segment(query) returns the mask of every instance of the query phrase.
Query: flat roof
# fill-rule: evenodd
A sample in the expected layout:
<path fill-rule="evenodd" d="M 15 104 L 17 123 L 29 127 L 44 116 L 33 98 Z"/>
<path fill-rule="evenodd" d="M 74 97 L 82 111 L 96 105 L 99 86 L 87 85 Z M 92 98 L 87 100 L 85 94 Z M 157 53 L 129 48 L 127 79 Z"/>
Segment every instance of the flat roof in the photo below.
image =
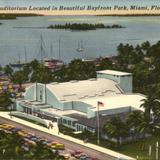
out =
<path fill-rule="evenodd" d="M 145 109 L 141 108 L 140 109 L 140 105 L 143 103 L 142 99 L 145 99 L 145 96 L 140 94 L 120 94 L 122 95 L 118 95 L 113 97 L 101 97 L 100 99 L 100 97 L 89 99 L 83 100 L 82 102 L 86 103 L 94 107 L 93 108 L 92 110 L 97 111 L 97 106 L 98 108 L 97 104 L 99 100 L 101 102 L 105 105 L 103 106 L 99 106 L 99 110 L 108 110 L 121 108 L 128 107 L 132 107 L 138 110 L 142 110 L 142 111 Z"/>
<path fill-rule="evenodd" d="M 65 116 L 69 117 L 77 120 L 79 121 L 77 123 L 88 126 L 89 127 L 96 129 L 97 127 L 97 117 L 88 118 L 85 116 L 75 113 L 76 114 L 70 114 Z M 100 114 L 99 117 L 99 121 L 101 122 L 100 125 L 101 129 L 103 127 L 107 120 L 111 119 L 111 118 L 116 116 L 121 117 L 119 118 L 123 121 L 125 121 L 125 120 L 127 116 L 130 112 L 123 112 L 125 113 L 120 113 L 112 115 L 104 115 Z"/>
<path fill-rule="evenodd" d="M 46 108 L 51 107 L 51 105 L 43 103 L 43 102 L 36 101 L 24 100 L 25 99 L 21 100 L 21 104 L 27 107 L 28 107 L 32 108 L 30 107 L 41 108 Z"/>
<path fill-rule="evenodd" d="M 119 71 L 111 70 L 104 70 L 100 71 L 97 71 L 97 73 L 107 74 L 111 75 L 115 75 L 122 76 L 132 75 L 132 73 L 123 72 Z"/>
<path fill-rule="evenodd" d="M 115 81 L 109 79 L 99 78 L 97 79 L 93 79 L 78 81 L 72 81 L 61 83 L 53 83 L 47 84 L 47 88 L 56 96 L 58 100 L 62 102 L 71 101 L 75 101 L 79 100 L 80 101 L 83 99 L 87 99 L 92 97 L 112 96 L 116 96 L 115 95 L 123 93 L 123 92 Z"/>
<path fill-rule="evenodd" d="M 47 114 L 59 116 L 59 117 L 68 115 L 69 114 L 78 114 L 82 116 L 86 116 L 86 113 L 81 112 L 76 110 L 61 110 L 53 108 L 49 107 L 51 108 L 47 108 L 41 109 L 39 110 L 43 113 L 47 113 Z"/>

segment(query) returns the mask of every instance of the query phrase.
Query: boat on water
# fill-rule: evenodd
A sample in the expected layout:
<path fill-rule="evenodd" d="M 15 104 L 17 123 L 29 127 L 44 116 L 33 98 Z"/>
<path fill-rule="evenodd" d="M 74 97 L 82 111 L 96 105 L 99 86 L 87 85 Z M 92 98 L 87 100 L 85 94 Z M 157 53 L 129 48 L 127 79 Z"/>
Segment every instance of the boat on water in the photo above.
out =
<path fill-rule="evenodd" d="M 77 50 L 76 48 L 77 52 L 81 52 L 82 58 L 79 58 L 83 61 L 81 62 L 94 62 L 95 60 L 95 58 L 91 57 L 87 57 L 86 53 L 84 51 L 85 49 L 83 45 L 83 41 L 81 40 L 82 41 L 78 41 L 78 46 Z"/>
<path fill-rule="evenodd" d="M 84 50 L 83 42 L 82 39 L 79 43 L 78 41 L 78 47 L 77 50 L 76 48 L 77 52 L 83 52 Z"/>
<path fill-rule="evenodd" d="M 53 58 L 48 58 L 48 54 L 47 53 L 49 52 L 46 52 L 45 42 L 44 41 L 42 35 L 40 36 L 39 45 L 40 43 L 39 51 L 36 58 L 37 59 L 41 62 L 40 63 L 52 70 L 58 69 L 64 65 L 64 63 L 61 59 L 60 61 L 60 40 L 59 43 L 59 59 Z M 19 59 L 18 61 L 14 63 L 10 63 L 10 66 L 15 70 L 20 69 L 28 63 L 27 61 L 27 57 L 26 48 L 25 49 L 25 60 L 26 61 L 22 62 L 19 54 Z M 50 51 L 51 57 L 55 57 L 53 55 L 53 47 L 51 43 Z"/>
<path fill-rule="evenodd" d="M 48 67 L 50 69 L 54 70 L 60 68 L 64 65 L 64 62 L 58 59 L 52 58 L 45 58 L 43 61 L 44 66 Z"/>
<path fill-rule="evenodd" d="M 80 60 L 82 60 L 82 62 L 94 62 L 95 60 L 95 58 L 88 57 L 84 57 Z"/>
<path fill-rule="evenodd" d="M 61 60 L 60 59 L 60 39 L 59 42 L 59 58 L 54 58 L 53 51 L 53 46 L 51 42 L 50 49 L 50 54 L 52 58 L 49 58 L 47 53 L 46 50 L 45 43 L 41 34 L 40 41 L 40 51 L 39 49 L 40 62 L 45 66 L 52 70 L 55 70 L 61 68 L 64 64 L 65 63 Z"/>
<path fill-rule="evenodd" d="M 16 68 L 19 69 L 23 67 L 23 66 L 27 64 L 27 57 L 26 48 L 24 48 L 25 50 L 25 60 L 26 61 L 22 62 L 19 54 L 19 60 L 18 61 L 14 63 L 10 63 L 10 65 L 12 68 Z"/>
<path fill-rule="evenodd" d="M 25 64 L 26 63 L 22 63 L 18 61 L 19 62 L 14 63 L 10 63 L 10 66 L 14 68 L 22 68 Z"/>

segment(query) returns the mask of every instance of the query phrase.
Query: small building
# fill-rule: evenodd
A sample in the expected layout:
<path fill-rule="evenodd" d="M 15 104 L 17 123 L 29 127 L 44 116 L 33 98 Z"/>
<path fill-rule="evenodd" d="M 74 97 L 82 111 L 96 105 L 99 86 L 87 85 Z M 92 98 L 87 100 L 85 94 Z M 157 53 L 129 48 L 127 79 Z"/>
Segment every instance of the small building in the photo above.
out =
<path fill-rule="evenodd" d="M 79 81 L 75 80 L 67 82 L 61 83 L 55 82 L 48 84 L 35 83 L 27 88 L 23 99 L 18 99 L 16 103 L 17 111 L 23 112 L 44 118 L 56 121 L 60 123 L 77 131 L 82 131 L 85 129 L 94 132 L 96 131 L 96 120 L 97 112 L 99 113 L 101 126 L 102 127 L 106 118 L 116 115 L 123 115 L 134 110 L 141 110 L 140 105 L 144 102 L 140 101 L 146 97 L 140 94 L 136 94 L 132 93 L 132 73 L 117 72 L 119 71 L 104 70 L 106 71 L 97 71 L 97 78 Z M 98 106 L 98 102 L 102 102 L 103 106 Z"/>
<path fill-rule="evenodd" d="M 130 73 L 122 72 L 111 70 L 105 70 L 101 71 L 97 71 L 97 78 L 103 78 L 110 79 L 118 83 L 118 84 L 124 92 L 131 93 L 132 93 L 132 74 Z"/>

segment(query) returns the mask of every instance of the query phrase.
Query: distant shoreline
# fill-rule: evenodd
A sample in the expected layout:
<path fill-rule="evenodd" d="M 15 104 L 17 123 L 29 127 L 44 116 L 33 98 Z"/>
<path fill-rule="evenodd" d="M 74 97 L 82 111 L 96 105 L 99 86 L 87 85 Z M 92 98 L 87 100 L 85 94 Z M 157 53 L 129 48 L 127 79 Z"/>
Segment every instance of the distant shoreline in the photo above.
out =
<path fill-rule="evenodd" d="M 160 16 L 160 12 L 159 14 L 123 14 L 125 15 L 121 14 L 115 14 L 111 15 L 113 14 L 109 15 L 107 14 L 101 15 L 95 15 L 98 16 L 115 16 L 128 17 L 132 17 L 145 16 L 145 17 L 150 16 Z"/>
<path fill-rule="evenodd" d="M 0 20 L 10 20 L 14 19 L 13 20 L 17 18 L 18 17 L 29 17 L 44 16 L 97 16 L 102 17 L 104 16 L 109 17 L 113 17 L 111 16 L 116 17 L 144 17 L 142 16 L 147 17 L 149 17 L 160 16 L 160 12 L 159 14 L 99 14 L 95 15 L 89 14 L 74 14 L 76 15 L 68 14 L 57 14 L 53 15 L 55 14 L 52 15 L 48 14 L 50 15 L 46 14 L 48 15 L 42 14 L 26 14 L 18 13 L 16 14 L 12 13 L 8 14 L 10 13 L 6 13 L 4 14 L 0 13 Z M 6 16 L 1 16 L 4 15 Z"/>
<path fill-rule="evenodd" d="M 13 14 L 6 13 L 2 14 L 4 13 L 0 13 L 0 20 L 13 20 L 17 18 L 18 17 L 29 17 L 38 16 L 42 16 L 44 15 L 36 14 L 27 14 L 23 13 L 22 15 L 22 13 L 18 14 L 13 13 Z"/>
<path fill-rule="evenodd" d="M 141 11 L 128 11 L 109 11 L 66 11 L 51 11 L 53 12 L 47 11 L 37 11 L 33 12 L 19 11 L 15 11 L 11 12 L 5 11 L 3 12 L 0 10 L 0 19 L 2 19 L 4 18 L 1 18 L 1 15 L 7 15 L 8 17 L 12 16 L 17 17 L 21 17 L 38 16 L 119 16 L 126 17 L 143 16 L 160 16 L 160 10 L 158 11 L 145 11 L 147 10 Z M 9 17 L 8 19 L 10 19 Z"/>

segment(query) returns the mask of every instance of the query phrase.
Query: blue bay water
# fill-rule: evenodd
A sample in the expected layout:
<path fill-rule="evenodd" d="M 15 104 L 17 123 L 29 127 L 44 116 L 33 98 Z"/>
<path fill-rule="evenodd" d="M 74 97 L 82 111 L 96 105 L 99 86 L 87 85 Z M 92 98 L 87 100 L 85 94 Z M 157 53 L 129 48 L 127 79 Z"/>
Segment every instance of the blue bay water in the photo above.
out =
<path fill-rule="evenodd" d="M 116 47 L 121 43 L 129 43 L 135 45 L 143 42 L 149 40 L 152 44 L 160 40 L 160 16 L 152 17 L 108 17 L 86 16 L 44 16 L 42 17 L 20 17 L 15 20 L 0 20 L 1 23 L 3 23 L 0 27 L 0 64 L 4 65 L 5 64 L 18 61 L 19 54 L 23 62 L 24 58 L 24 48 L 26 48 L 27 54 L 27 59 L 31 60 L 35 58 L 40 58 L 39 54 L 40 42 L 40 37 L 42 34 L 45 44 L 45 50 L 46 54 L 50 57 L 54 57 L 58 58 L 58 54 L 59 38 L 61 39 L 61 57 L 65 62 L 69 62 L 71 60 L 75 58 L 80 58 L 85 55 L 88 57 L 109 56 L 117 54 Z M 68 4 L 68 5 L 80 3 L 85 3 L 98 5 L 99 4 L 106 3 L 114 5 L 118 3 L 124 5 L 122 4 L 126 4 L 131 5 L 131 3 L 137 4 L 141 4 L 146 3 L 150 5 L 155 4 L 160 4 L 160 0 L 133 0 L 80 0 L 33 0 L 0 0 L 0 6 L 9 5 L 19 6 L 28 5 L 49 5 Z M 63 24 L 68 23 L 103 23 L 107 25 L 112 24 L 119 24 L 124 26 L 127 28 L 119 29 L 101 29 L 93 31 L 80 31 L 70 32 L 72 31 L 58 30 L 43 29 L 15 28 L 18 27 L 46 27 L 52 24 Z M 85 49 L 84 53 L 82 54 L 76 52 L 76 48 L 78 47 L 78 42 L 82 40 L 83 41 Z M 51 43 L 53 46 L 53 53 L 51 53 L 50 49 Z"/>

